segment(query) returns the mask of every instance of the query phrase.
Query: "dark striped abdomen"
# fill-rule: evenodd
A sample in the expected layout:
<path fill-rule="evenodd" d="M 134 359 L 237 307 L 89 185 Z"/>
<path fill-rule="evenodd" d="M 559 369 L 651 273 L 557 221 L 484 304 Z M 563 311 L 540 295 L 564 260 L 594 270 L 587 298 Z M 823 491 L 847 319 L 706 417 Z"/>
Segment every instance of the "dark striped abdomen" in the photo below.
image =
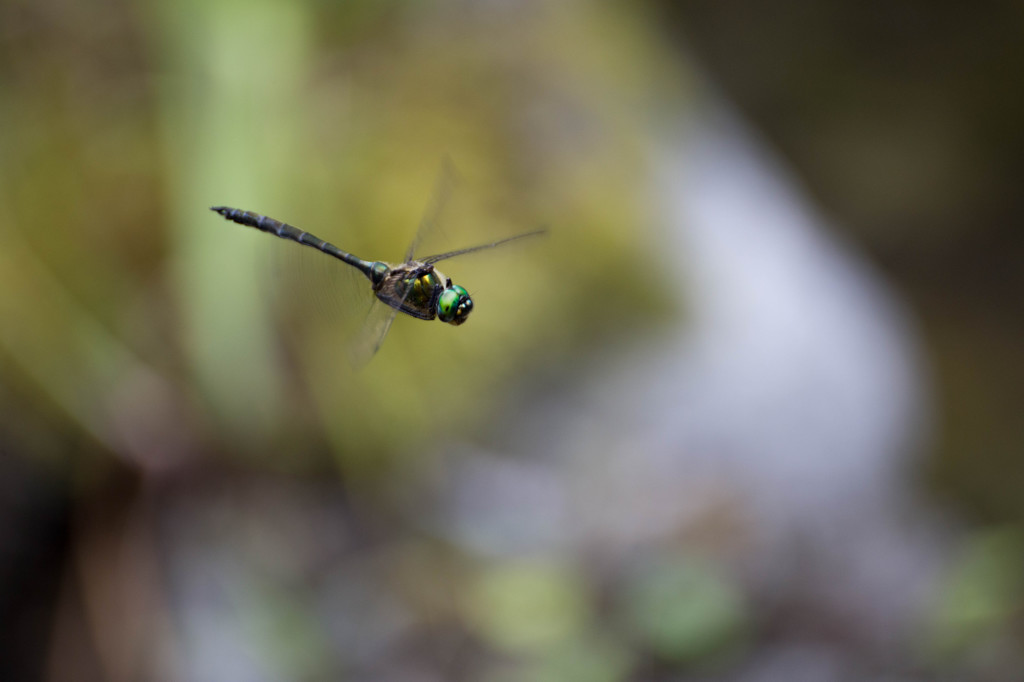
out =
<path fill-rule="evenodd" d="M 341 260 L 359 269 L 369 278 L 371 274 L 371 264 L 321 239 L 310 233 L 283 222 L 253 212 L 222 206 L 210 208 L 227 219 L 237 223 L 255 228 L 273 235 L 315 248 L 325 253 Z"/>

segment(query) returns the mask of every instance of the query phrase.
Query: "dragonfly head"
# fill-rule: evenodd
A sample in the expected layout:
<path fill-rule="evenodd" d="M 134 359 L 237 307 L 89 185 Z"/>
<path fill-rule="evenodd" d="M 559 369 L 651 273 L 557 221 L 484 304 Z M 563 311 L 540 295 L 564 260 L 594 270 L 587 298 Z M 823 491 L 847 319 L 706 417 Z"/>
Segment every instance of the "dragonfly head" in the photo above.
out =
<path fill-rule="evenodd" d="M 473 308 L 473 303 L 466 289 L 458 285 L 449 285 L 439 296 L 437 304 L 437 316 L 441 321 L 458 326 L 465 322 Z"/>

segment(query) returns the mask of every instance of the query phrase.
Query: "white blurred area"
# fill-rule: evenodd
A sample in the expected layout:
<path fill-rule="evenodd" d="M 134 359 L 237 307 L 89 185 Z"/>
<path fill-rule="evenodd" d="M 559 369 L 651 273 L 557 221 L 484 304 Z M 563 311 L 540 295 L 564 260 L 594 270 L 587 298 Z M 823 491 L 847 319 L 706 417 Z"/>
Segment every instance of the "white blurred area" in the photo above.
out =
<path fill-rule="evenodd" d="M 679 265 L 656 273 L 686 293 L 686 313 L 678 326 L 638 346 L 619 348 L 588 369 L 588 381 L 540 389 L 509 430 L 512 434 L 501 451 L 460 453 L 450 478 L 435 491 L 443 528 L 461 545 L 494 557 L 574 555 L 576 562 L 595 558 L 613 574 L 648 554 L 675 550 L 710 557 L 741 584 L 747 599 L 771 618 L 799 614 L 781 625 L 776 642 L 725 679 L 772 681 L 852 679 L 850 673 L 873 668 L 863 661 L 907 651 L 943 564 L 940 533 L 916 503 L 910 464 L 927 439 L 926 379 L 911 319 L 877 274 L 816 212 L 785 169 L 721 102 L 706 102 L 690 126 L 667 133 L 657 171 L 667 261 Z"/>

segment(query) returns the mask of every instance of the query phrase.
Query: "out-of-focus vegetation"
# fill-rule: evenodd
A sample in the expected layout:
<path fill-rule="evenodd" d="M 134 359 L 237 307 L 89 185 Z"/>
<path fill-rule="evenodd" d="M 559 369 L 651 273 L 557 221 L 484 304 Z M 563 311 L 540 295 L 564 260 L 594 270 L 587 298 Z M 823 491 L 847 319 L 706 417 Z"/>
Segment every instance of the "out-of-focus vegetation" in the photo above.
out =
<path fill-rule="evenodd" d="M 9 314 L 21 324 L 5 326 L 7 353 L 69 423 L 129 459 L 151 457 L 151 440 L 184 439 L 173 460 L 204 440 L 227 457 L 260 458 L 273 467 L 292 468 L 324 436 L 342 465 L 372 473 L 396 451 L 411 452 L 440 433 L 471 438 L 474 424 L 501 418 L 479 394 L 509 380 L 524 364 L 558 364 L 587 346 L 587 338 L 630 325 L 645 325 L 668 311 L 672 296 L 641 285 L 629 263 L 655 257 L 645 232 L 621 228 L 650 223 L 637 182 L 649 140 L 638 112 L 647 109 L 661 58 L 637 31 L 609 13 L 556 9 L 472 11 L 451 6 L 431 13 L 401 2 L 348 9 L 274 2 L 250 3 L 175 3 L 82 16 L 25 5 L 8 9 L 5 150 L 5 274 Z M 549 239 L 446 264 L 445 271 L 470 288 L 480 310 L 462 331 L 400 319 L 379 360 L 359 375 L 349 371 L 337 319 L 312 309 L 317 292 L 293 288 L 268 253 L 298 248 L 225 223 L 205 210 L 215 204 L 239 206 L 292 222 L 365 257 L 399 261 L 431 199 L 431 190 L 444 156 L 453 158 L 462 176 L 435 250 L 489 241 L 546 224 L 553 228 Z M 591 46 L 592 32 L 607 32 L 605 47 Z M 363 289 L 341 273 L 334 284 Z"/>
<path fill-rule="evenodd" d="M 1020 382 L 1019 192 L 1005 179 L 1020 162 L 1019 95 L 996 98 L 1004 74 L 1021 74 L 1021 60 L 999 51 L 1018 40 L 1010 21 L 922 6 L 881 14 L 847 3 L 792 4 L 794 20 L 726 6 L 576 2 L 170 2 L 8 0 L 0 4 L 0 509 L 0 619 L 11 634 L 0 647 L 0 678 L 55 680 L 218 679 L 661 680 L 693 674 L 745 680 L 790 669 L 770 652 L 782 633 L 809 633 L 856 660 L 864 643 L 818 611 L 812 590 L 794 578 L 784 596 L 773 591 L 778 582 L 737 568 L 738 546 L 758 545 L 716 515 L 706 522 L 712 541 L 669 528 L 661 545 L 627 537 L 614 552 L 579 535 L 543 551 L 478 546 L 442 525 L 452 461 L 485 454 L 512 437 L 509 416 L 525 403 L 562 400 L 615 350 L 646 344 L 683 315 L 683 292 L 659 285 L 679 263 L 665 245 L 652 176 L 665 135 L 689 116 L 691 72 L 672 42 L 690 39 L 728 90 L 766 129 L 912 301 L 936 367 L 941 411 L 931 481 L 955 514 L 1003 525 L 970 534 L 935 591 L 914 645 L 897 661 L 868 661 L 860 671 L 972 671 L 999 680 L 1021 643 Z M 441 269 L 472 292 L 477 310 L 462 328 L 399 318 L 375 360 L 359 373 L 347 365 L 344 340 L 361 322 L 366 284 L 320 254 L 225 221 L 206 209 L 234 205 L 293 223 L 367 259 L 400 260 L 428 205 L 444 157 L 457 167 L 456 188 L 426 253 L 475 244 L 547 225 L 548 236 L 441 264 Z M 537 519 L 540 536 L 567 510 L 544 502 L 551 480 L 516 469 L 531 497 L 514 500 L 517 518 Z M 596 453 L 590 466 L 615 468 L 584 423 L 574 450 Z M 614 515 L 614 507 L 577 521 L 585 529 Z M 864 40 L 836 40 L 860 26 Z M 480 533 L 508 531 L 480 521 Z"/>
<path fill-rule="evenodd" d="M 410 3 L 294 3 L 263 2 L 4 3 L 0 10 L 0 330 L 6 456 L 29 462 L 25 480 L 57 481 L 73 508 L 74 540 L 90 557 L 71 559 L 65 598 L 52 577 L 38 608 L 61 612 L 50 665 L 76 667 L 60 633 L 105 610 L 104 558 L 88 533 L 117 535 L 120 519 L 136 519 L 133 499 L 153 504 L 144 489 L 206 479 L 214 469 L 320 473 L 344 488 L 367 519 L 388 517 L 390 501 L 373 492 L 426 463 L 441 444 L 475 439 L 534 377 L 573 365 L 610 335 L 649 327 L 672 313 L 676 296 L 644 285 L 639 262 L 658 263 L 642 181 L 651 140 L 644 115 L 664 92 L 684 93 L 672 82 L 669 57 L 632 13 L 609 7 L 480 7 Z M 324 279 L 322 256 L 222 220 L 206 208 L 224 204 L 255 210 L 303 227 L 366 258 L 398 261 L 417 229 L 444 157 L 453 159 L 459 176 L 436 241 L 420 245 L 426 253 L 486 242 L 547 224 L 548 237 L 444 264 L 444 271 L 473 292 L 477 309 L 470 324 L 459 329 L 400 318 L 375 361 L 361 373 L 348 367 L 343 340 L 360 321 L 367 300 L 343 289 L 369 286 L 339 271 Z M 270 595 L 240 574 L 237 592 L 260 638 L 272 640 L 286 666 L 333 665 L 290 595 Z M 87 622 L 99 671 L 116 679 L 141 665 L 131 647 L 154 654 L 152 631 L 129 616 L 133 639 L 121 627 Z M 45 654 L 51 620 L 43 618 L 31 650 Z M 310 291 L 309 282 L 341 291 Z M 158 588 L 140 579 L 141 593 Z"/>

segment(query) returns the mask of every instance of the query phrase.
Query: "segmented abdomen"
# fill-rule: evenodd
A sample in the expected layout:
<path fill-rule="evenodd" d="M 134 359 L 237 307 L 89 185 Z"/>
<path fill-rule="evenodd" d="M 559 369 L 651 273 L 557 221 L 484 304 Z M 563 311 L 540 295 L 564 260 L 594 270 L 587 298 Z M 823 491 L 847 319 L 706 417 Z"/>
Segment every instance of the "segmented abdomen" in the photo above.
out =
<path fill-rule="evenodd" d="M 276 236 L 315 248 L 339 259 L 359 269 L 370 278 L 370 264 L 313 235 L 296 227 L 257 213 L 224 206 L 210 208 L 225 218 L 240 224 L 252 227 Z"/>

